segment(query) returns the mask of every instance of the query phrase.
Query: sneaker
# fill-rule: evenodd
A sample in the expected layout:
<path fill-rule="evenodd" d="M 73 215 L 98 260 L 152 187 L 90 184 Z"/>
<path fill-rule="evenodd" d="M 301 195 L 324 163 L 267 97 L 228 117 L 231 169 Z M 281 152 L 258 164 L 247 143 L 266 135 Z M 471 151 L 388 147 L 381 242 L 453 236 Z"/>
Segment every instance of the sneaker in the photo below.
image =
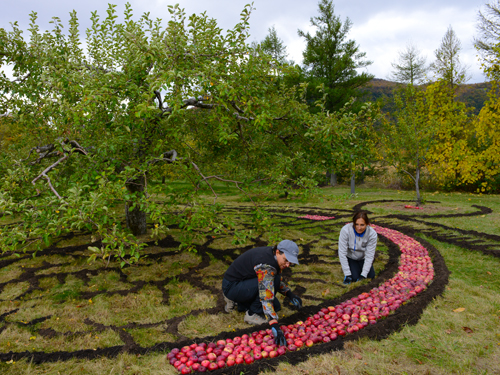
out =
<path fill-rule="evenodd" d="M 263 315 L 257 314 L 250 315 L 248 311 L 246 311 L 244 319 L 245 322 L 249 324 L 256 325 L 260 325 L 268 322 L 267 321 L 267 320 Z"/>
<path fill-rule="evenodd" d="M 225 311 L 228 313 L 229 313 L 236 307 L 236 303 L 233 301 L 229 299 L 224 295 L 224 299 L 226 303 L 225 307 Z"/>

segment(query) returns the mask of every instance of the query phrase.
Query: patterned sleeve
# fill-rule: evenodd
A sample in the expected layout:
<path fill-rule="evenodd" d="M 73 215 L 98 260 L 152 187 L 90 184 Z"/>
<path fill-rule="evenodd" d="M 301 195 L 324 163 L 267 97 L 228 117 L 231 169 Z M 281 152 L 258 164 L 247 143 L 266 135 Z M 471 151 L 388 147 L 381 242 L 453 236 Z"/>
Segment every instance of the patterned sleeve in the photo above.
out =
<path fill-rule="evenodd" d="M 281 277 L 280 284 L 279 292 L 285 296 L 287 292 L 291 290 L 291 288 L 285 283 L 284 282 Z"/>
<path fill-rule="evenodd" d="M 275 297 L 274 292 L 274 281 L 277 270 L 273 267 L 269 265 L 264 264 L 260 264 L 256 266 L 255 265 L 254 269 L 257 275 L 258 281 L 259 295 L 263 308 L 264 314 L 268 320 L 278 319 L 278 316 L 274 309 L 273 302 Z"/>

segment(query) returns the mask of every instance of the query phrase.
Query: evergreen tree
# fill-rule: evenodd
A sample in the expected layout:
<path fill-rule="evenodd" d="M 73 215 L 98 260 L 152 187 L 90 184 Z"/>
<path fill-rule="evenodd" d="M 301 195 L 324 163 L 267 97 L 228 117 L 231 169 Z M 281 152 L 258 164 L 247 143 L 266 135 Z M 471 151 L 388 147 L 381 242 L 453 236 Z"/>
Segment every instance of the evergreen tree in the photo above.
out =
<path fill-rule="evenodd" d="M 275 29 L 274 25 L 268 29 L 269 33 L 260 44 L 262 51 L 270 56 L 281 64 L 287 63 L 286 59 L 288 55 L 286 46 L 284 44 L 283 40 L 278 37 L 276 29 Z"/>
<path fill-rule="evenodd" d="M 479 32 L 479 36 L 474 39 L 476 48 L 486 57 L 494 57 L 499 53 L 494 51 L 496 46 L 497 50 L 500 42 L 500 0 L 485 4 L 486 8 L 485 12 L 479 11 L 478 14 L 478 19 L 477 28 Z"/>
<path fill-rule="evenodd" d="M 426 65 L 426 58 L 420 55 L 420 51 L 418 49 L 413 43 L 409 42 L 404 50 L 400 51 L 398 61 L 391 64 L 394 69 L 391 74 L 390 79 L 402 83 L 414 85 L 422 83 L 425 79 L 428 68 Z"/>
<path fill-rule="evenodd" d="M 441 45 L 435 52 L 436 61 L 431 64 L 431 70 L 433 70 L 437 78 L 445 80 L 452 89 L 461 84 L 466 82 L 471 78 L 467 71 L 469 67 L 464 65 L 460 62 L 459 54 L 462 48 L 461 43 L 451 26 L 449 26 L 442 40 Z"/>
<path fill-rule="evenodd" d="M 355 41 L 348 39 L 348 34 L 352 26 L 352 21 L 348 18 L 343 22 L 334 12 L 334 6 L 331 0 L 319 0 L 319 16 L 311 17 L 311 24 L 316 27 L 315 36 L 298 29 L 298 35 L 306 39 L 307 45 L 303 55 L 303 61 L 313 98 L 308 98 L 312 103 L 322 95 L 315 88 L 323 83 L 326 95 L 325 108 L 332 111 L 341 109 L 352 97 L 359 97 L 363 94 L 357 89 L 373 79 L 373 75 L 364 72 L 359 74 L 357 69 L 369 66 L 372 62 L 366 59 L 366 53 L 361 51 Z"/>

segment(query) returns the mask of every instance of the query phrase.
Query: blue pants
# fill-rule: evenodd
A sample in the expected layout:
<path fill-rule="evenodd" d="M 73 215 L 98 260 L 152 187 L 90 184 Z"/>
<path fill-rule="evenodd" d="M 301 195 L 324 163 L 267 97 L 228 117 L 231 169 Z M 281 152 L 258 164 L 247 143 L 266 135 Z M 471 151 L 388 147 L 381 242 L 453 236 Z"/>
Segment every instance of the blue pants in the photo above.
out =
<path fill-rule="evenodd" d="M 239 281 L 230 282 L 225 279 L 222 282 L 222 289 L 225 296 L 229 299 L 237 303 L 238 309 L 239 312 L 248 311 L 250 315 L 257 314 L 264 314 L 262 304 L 259 295 L 258 281 L 256 276 L 255 278 Z M 281 275 L 278 273 L 275 278 L 274 283 L 274 293 L 275 297 L 273 301 L 273 307 L 276 312 L 281 310 L 281 305 L 279 301 L 276 297 L 276 294 L 281 282 Z"/>
<path fill-rule="evenodd" d="M 347 258 L 353 281 L 357 281 L 361 275 L 361 273 L 363 269 L 365 259 L 358 260 L 354 260 L 348 257 Z M 367 277 L 372 279 L 375 277 L 375 273 L 374 269 L 372 265 L 368 274 Z"/>

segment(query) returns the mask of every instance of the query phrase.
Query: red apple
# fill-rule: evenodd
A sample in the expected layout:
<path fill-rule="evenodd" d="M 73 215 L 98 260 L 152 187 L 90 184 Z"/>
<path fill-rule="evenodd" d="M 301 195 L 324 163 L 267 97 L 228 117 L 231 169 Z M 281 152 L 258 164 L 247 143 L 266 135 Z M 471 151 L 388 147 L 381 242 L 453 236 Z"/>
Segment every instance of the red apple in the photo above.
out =
<path fill-rule="evenodd" d="M 208 367 L 208 368 L 210 371 L 214 371 L 214 370 L 218 369 L 218 367 L 217 363 L 213 362 L 211 362 Z"/>
<path fill-rule="evenodd" d="M 245 359 L 245 363 L 247 364 L 250 364 L 254 362 L 254 358 L 253 357 L 249 355 L 249 357 L 248 355 Z"/>
<path fill-rule="evenodd" d="M 218 360 L 217 362 L 218 368 L 224 368 L 226 366 L 226 362 L 223 360 Z"/>
<path fill-rule="evenodd" d="M 244 362 L 244 361 L 243 357 L 238 357 L 235 359 L 235 363 L 238 364 L 240 364 Z"/>
<path fill-rule="evenodd" d="M 294 343 L 297 348 L 299 348 L 303 346 L 303 341 L 299 339 L 296 339 Z"/>
<path fill-rule="evenodd" d="M 209 364 L 210 366 L 210 361 L 208 360 L 204 360 L 201 362 L 201 366 L 208 368 Z"/>
<path fill-rule="evenodd" d="M 314 343 L 313 340 L 309 339 L 308 339 L 305 344 L 307 347 L 311 347 Z"/>
<path fill-rule="evenodd" d="M 277 351 L 274 350 L 270 352 L 269 355 L 270 358 L 274 358 L 274 357 L 278 356 L 278 355 Z"/>

